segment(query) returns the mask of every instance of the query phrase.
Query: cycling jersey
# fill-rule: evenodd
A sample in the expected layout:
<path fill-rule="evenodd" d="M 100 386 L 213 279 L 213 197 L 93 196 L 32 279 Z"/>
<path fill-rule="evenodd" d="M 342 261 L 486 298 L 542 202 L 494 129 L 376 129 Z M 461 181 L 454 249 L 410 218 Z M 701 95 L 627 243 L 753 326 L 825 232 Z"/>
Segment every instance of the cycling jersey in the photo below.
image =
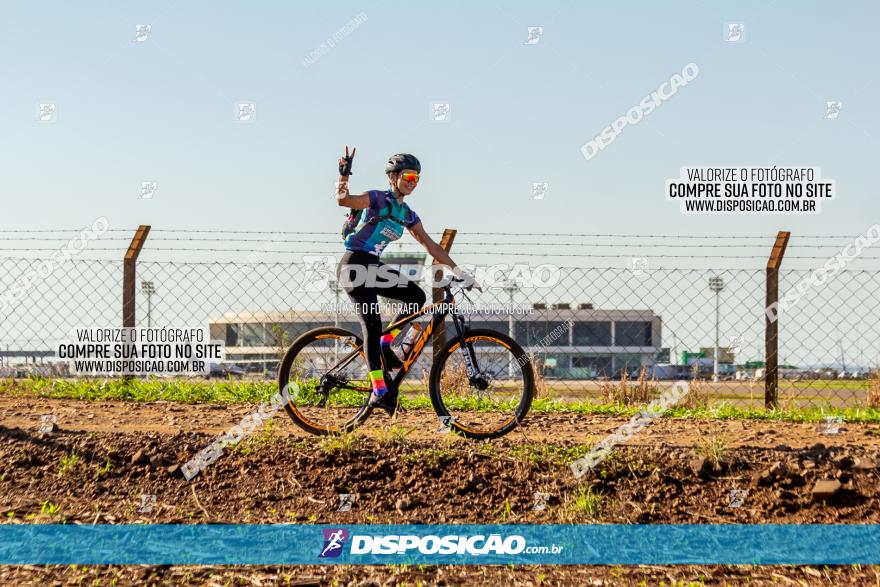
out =
<path fill-rule="evenodd" d="M 367 193 L 369 197 L 369 207 L 362 212 L 360 221 L 353 232 L 344 240 L 345 250 L 358 251 L 379 255 L 390 242 L 397 240 L 403 235 L 403 227 L 411 228 L 420 222 L 419 216 L 405 203 L 399 203 L 390 191 L 371 190 Z M 392 218 L 369 223 L 369 219 L 391 213 Z M 391 205 L 390 211 L 386 208 Z"/>

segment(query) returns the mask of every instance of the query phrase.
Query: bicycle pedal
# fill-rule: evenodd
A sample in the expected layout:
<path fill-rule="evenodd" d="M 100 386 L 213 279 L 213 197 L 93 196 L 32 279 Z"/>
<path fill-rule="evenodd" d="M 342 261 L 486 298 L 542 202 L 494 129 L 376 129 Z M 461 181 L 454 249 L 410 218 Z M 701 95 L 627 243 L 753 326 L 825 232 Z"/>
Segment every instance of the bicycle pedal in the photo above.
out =
<path fill-rule="evenodd" d="M 388 393 L 372 406 L 374 408 L 380 408 L 386 412 L 390 417 L 394 417 L 395 413 L 400 410 L 397 394 Z"/>
<path fill-rule="evenodd" d="M 390 418 L 392 418 L 396 415 L 397 411 L 397 407 L 396 405 L 388 406 L 380 404 L 378 404 L 378 407 L 382 408 L 387 414 Z"/>

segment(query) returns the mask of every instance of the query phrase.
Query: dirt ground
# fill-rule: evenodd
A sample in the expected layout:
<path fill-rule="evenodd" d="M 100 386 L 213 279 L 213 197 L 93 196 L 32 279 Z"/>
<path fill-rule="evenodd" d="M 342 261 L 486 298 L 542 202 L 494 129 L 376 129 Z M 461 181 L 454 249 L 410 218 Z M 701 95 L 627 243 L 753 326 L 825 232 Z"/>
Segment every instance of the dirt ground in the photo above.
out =
<path fill-rule="evenodd" d="M 846 424 L 833 436 L 814 424 L 743 421 L 701 421 L 658 419 L 579 481 L 568 467 L 578 446 L 604 438 L 627 419 L 567 414 L 531 414 L 523 428 L 498 441 L 479 443 L 440 433 L 436 416 L 430 411 L 406 411 L 396 423 L 413 431 L 402 440 L 381 432 L 389 417 L 376 413 L 365 428 L 365 437 L 343 442 L 327 442 L 304 434 L 283 415 L 271 434 L 259 433 L 231 449 L 189 483 L 183 479 L 178 467 L 253 410 L 247 406 L 182 405 L 169 403 L 97 402 L 0 397 L 0 515 L 5 523 L 300 523 L 304 524 L 443 523 L 880 523 L 880 426 Z M 130 584 L 205 585 L 473 585 L 490 584 L 519 585 L 880 585 L 879 567 L 681 566 L 596 567 L 398 566 L 365 567 L 51 566 L 0 567 L 1 585 Z M 819 479 L 836 479 L 842 484 L 834 496 L 818 501 L 810 491 Z M 38 432 L 41 414 L 55 414 L 59 429 L 51 434 Z M 357 494 L 350 511 L 339 511 L 339 494 Z M 142 512 L 141 495 L 156 496 L 150 512 Z M 577 499 L 588 485 L 596 498 L 586 505 Z M 536 492 L 550 494 L 543 509 L 535 509 Z M 733 506 L 732 490 L 743 499 Z M 48 514 L 45 501 L 58 507 Z"/>
<path fill-rule="evenodd" d="M 5 426 L 37 431 L 40 427 L 40 416 L 53 414 L 61 430 L 88 432 L 154 432 L 164 434 L 183 432 L 200 432 L 215 435 L 227 430 L 253 411 L 253 406 L 230 404 L 183 404 L 161 401 L 149 403 L 118 401 L 87 401 L 50 399 L 26 396 L 14 397 L 0 395 L 0 422 Z M 828 430 L 822 424 L 769 422 L 737 420 L 695 420 L 660 418 L 643 430 L 629 442 L 629 446 L 690 446 L 707 437 L 722 436 L 728 445 L 771 448 L 779 445 L 806 446 L 830 439 L 840 445 L 880 447 L 880 424 L 857 425 L 845 423 L 840 426 L 838 435 L 828 436 L 821 432 Z M 571 414 L 530 414 L 522 426 L 508 436 L 523 441 L 567 441 L 581 443 L 600 440 L 626 422 L 628 418 L 599 415 Z M 432 410 L 401 411 L 393 423 L 414 430 L 406 438 L 414 440 L 437 440 L 440 423 Z M 285 436 L 310 437 L 282 414 L 278 433 Z M 363 428 L 364 434 L 373 435 L 375 430 L 391 423 L 386 414 L 373 415 Z"/>

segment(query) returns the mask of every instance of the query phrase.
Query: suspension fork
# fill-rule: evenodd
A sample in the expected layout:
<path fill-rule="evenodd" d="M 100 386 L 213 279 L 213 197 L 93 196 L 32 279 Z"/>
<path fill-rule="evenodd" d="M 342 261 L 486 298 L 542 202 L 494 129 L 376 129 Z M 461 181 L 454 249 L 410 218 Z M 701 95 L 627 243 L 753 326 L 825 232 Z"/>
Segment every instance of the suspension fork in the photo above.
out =
<path fill-rule="evenodd" d="M 456 312 L 450 312 L 459 340 L 459 347 L 466 366 L 466 369 L 469 380 L 472 383 L 478 372 L 476 357 L 472 344 L 469 342 L 465 342 L 464 318 Z"/>

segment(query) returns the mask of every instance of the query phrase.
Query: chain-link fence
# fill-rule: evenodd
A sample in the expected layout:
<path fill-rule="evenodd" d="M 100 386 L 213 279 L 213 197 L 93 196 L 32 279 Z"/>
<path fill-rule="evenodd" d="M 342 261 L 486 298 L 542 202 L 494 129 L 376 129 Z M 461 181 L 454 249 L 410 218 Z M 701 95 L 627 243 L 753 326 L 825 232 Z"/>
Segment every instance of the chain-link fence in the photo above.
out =
<path fill-rule="evenodd" d="M 509 333 L 532 354 L 540 369 L 540 392 L 564 401 L 613 401 L 623 399 L 630 388 L 650 389 L 664 381 L 696 377 L 708 403 L 764 406 L 768 315 L 779 321 L 778 390 L 780 406 L 854 407 L 872 405 L 877 387 L 876 368 L 880 359 L 880 316 L 875 305 L 880 288 L 878 257 L 868 247 L 820 281 L 814 276 L 855 237 L 792 237 L 780 271 L 779 298 L 789 297 L 782 311 L 766 311 L 767 263 L 775 236 L 705 237 L 605 235 L 457 234 L 450 252 L 454 259 L 472 272 L 485 290 L 460 299 L 472 325 Z M 153 230 L 136 265 L 136 326 L 210 328 L 212 338 L 225 342 L 227 362 L 238 364 L 249 377 L 273 377 L 280 356 L 293 339 L 313 327 L 335 324 L 361 334 L 360 325 L 334 275 L 342 248 L 336 235 L 321 233 L 233 233 Z M 70 258 L 56 256 L 58 234 L 0 233 L 6 243 L 0 261 L 0 353 L 3 375 L 24 375 L 35 370 L 61 377 L 68 372 L 54 357 L 55 345 L 78 327 L 118 327 L 123 325 L 123 256 L 135 231 L 112 230 Z M 382 259 L 413 275 L 431 261 L 418 248 L 394 245 Z M 432 354 L 430 346 L 415 365 L 414 381 L 430 367 Z M 429 292 L 429 271 L 421 285 Z"/>

